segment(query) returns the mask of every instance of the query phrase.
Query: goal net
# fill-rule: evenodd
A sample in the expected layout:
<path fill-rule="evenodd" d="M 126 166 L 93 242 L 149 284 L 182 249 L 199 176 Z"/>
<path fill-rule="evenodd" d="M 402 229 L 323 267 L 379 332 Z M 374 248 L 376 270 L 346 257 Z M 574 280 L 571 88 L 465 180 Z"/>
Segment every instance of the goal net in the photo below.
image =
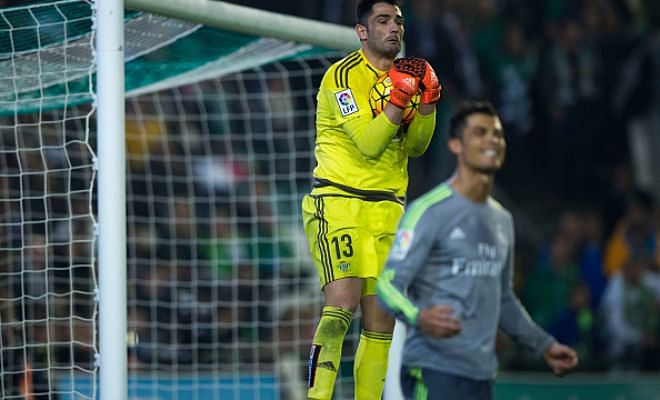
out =
<path fill-rule="evenodd" d="M 92 11 L 89 3 L 82 1 L 62 1 L 55 4 L 40 4 L 19 8 L 0 10 L 0 342 L 0 399 L 72 398 L 81 394 L 75 382 L 78 378 L 93 382 L 96 374 L 94 362 L 96 319 L 93 228 L 95 223 L 92 205 L 95 157 L 88 132 L 94 109 L 88 102 L 92 95 Z"/>
<path fill-rule="evenodd" d="M 128 11 L 125 25 L 127 193 L 128 385 L 129 399 L 305 399 L 307 359 L 322 300 L 315 268 L 311 262 L 300 219 L 299 201 L 309 188 L 313 160 L 315 95 L 326 68 L 346 52 L 224 30 L 147 13 Z M 97 344 L 98 290 L 96 279 L 96 138 L 94 94 L 94 2 L 82 0 L 63 0 L 1 10 L 0 35 L 0 128 L 2 132 L 0 151 L 0 330 L 0 398 L 97 398 L 99 361 Z M 335 399 L 352 398 L 352 359 L 360 331 L 357 317 L 346 339 Z"/>
<path fill-rule="evenodd" d="M 306 372 L 309 350 L 322 301 L 317 277 L 302 230 L 300 200 L 309 187 L 313 160 L 315 95 L 324 71 L 340 55 L 333 53 L 295 55 L 282 60 L 283 52 L 298 53 L 304 48 L 260 38 L 199 71 L 192 72 L 170 80 L 175 85 L 127 97 L 128 219 L 129 328 L 139 340 L 130 350 L 129 392 L 138 398 L 263 399 L 306 399 Z M 352 356 L 359 332 L 351 332 L 337 391 L 337 398 L 352 398 Z M 245 58 L 248 51 L 262 58 L 267 52 L 275 60 L 227 74 L 221 70 Z M 203 39 L 195 42 L 182 41 L 177 44 L 191 51 L 192 46 L 217 47 L 219 41 Z M 167 55 L 155 56 L 161 68 L 168 68 L 167 56 L 180 53 L 170 48 Z"/>
<path fill-rule="evenodd" d="M 128 240 L 129 327 L 137 341 L 130 351 L 129 393 L 137 398 L 218 399 L 306 399 L 306 368 L 310 345 L 321 306 L 319 284 L 301 227 L 300 200 L 309 188 L 313 159 L 316 90 L 327 67 L 342 55 L 302 45 L 201 27 L 197 32 L 149 56 L 150 69 L 169 71 L 184 62 L 200 65 L 180 74 L 158 81 L 127 95 L 126 105 Z M 351 398 L 351 347 L 338 389 L 338 398 Z M 215 60 L 206 60 L 205 55 L 216 54 L 221 47 L 224 54 Z"/>
<path fill-rule="evenodd" d="M 322 57 L 277 62 L 231 74 L 128 98 L 127 103 L 129 265 L 129 326 L 140 340 L 130 354 L 138 397 L 168 390 L 180 398 L 287 399 L 303 398 L 306 362 L 316 320 L 320 314 L 318 279 L 309 258 L 306 241 L 301 231 L 299 206 L 302 195 L 308 189 L 313 160 L 314 92 L 330 59 Z"/>

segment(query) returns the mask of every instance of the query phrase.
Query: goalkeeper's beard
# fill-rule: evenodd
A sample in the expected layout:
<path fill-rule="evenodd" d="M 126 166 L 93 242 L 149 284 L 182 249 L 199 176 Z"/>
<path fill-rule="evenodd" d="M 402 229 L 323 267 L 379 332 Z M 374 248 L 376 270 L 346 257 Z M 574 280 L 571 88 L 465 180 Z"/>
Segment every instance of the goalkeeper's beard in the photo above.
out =
<path fill-rule="evenodd" d="M 383 42 L 375 43 L 371 40 L 367 38 L 367 47 L 374 52 L 392 60 L 394 60 L 399 53 L 401 49 L 400 43 L 388 45 L 389 42 Z"/>

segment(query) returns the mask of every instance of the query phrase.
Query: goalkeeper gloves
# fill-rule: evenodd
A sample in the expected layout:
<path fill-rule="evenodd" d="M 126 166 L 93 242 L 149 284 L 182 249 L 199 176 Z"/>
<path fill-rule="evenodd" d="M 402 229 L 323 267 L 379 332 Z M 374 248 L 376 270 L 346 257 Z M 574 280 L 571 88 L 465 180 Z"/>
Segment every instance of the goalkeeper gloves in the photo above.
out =
<path fill-rule="evenodd" d="M 440 97 L 441 87 L 435 72 L 429 63 L 424 59 L 416 57 L 405 57 L 396 59 L 393 66 L 390 71 L 390 76 L 395 88 L 394 79 L 392 76 L 393 72 L 399 75 L 403 74 L 417 78 L 421 92 L 421 104 L 433 104 L 437 103 Z M 413 95 L 418 92 L 416 90 Z"/>
<path fill-rule="evenodd" d="M 421 91 L 421 104 L 434 104 L 438 102 L 440 98 L 441 92 L 441 86 L 439 83 L 436 73 L 428 62 L 424 61 L 426 64 L 425 74 L 421 79 L 420 85 Z"/>
<path fill-rule="evenodd" d="M 416 71 L 416 64 L 413 58 L 401 58 L 395 60 L 393 65 L 390 69 L 389 76 L 393 86 L 390 90 L 390 103 L 399 108 L 403 109 L 407 107 L 412 97 L 419 92 L 420 78 L 420 71 Z"/>

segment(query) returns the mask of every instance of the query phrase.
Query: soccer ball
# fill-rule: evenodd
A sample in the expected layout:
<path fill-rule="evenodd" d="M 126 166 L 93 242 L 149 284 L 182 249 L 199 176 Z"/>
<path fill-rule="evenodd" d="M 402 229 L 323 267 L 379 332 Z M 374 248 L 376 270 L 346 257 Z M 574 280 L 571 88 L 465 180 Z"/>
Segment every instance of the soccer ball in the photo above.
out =
<path fill-rule="evenodd" d="M 381 113 L 382 111 L 389 102 L 392 83 L 388 73 L 385 73 L 378 79 L 370 91 L 369 99 L 370 107 L 374 117 Z M 403 112 L 402 119 L 403 123 L 408 124 L 412 121 L 416 114 L 420 103 L 420 95 L 418 93 L 412 97 L 410 102 Z"/>

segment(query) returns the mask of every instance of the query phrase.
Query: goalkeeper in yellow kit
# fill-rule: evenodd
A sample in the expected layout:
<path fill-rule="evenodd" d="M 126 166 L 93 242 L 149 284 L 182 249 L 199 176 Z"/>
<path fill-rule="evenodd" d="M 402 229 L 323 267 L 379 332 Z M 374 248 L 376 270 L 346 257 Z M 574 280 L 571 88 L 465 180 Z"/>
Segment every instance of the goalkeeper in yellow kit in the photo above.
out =
<path fill-rule="evenodd" d="M 408 157 L 420 156 L 428 148 L 435 126 L 435 103 L 440 99 L 440 86 L 434 71 L 425 60 L 417 58 L 394 59 L 401 49 L 403 33 L 403 18 L 398 1 L 363 0 L 358 3 L 356 32 L 362 47 L 331 66 L 324 75 L 317 98 L 317 130 L 315 154 L 318 165 L 315 169 L 313 189 L 303 200 L 302 206 L 305 231 L 310 243 L 311 252 L 317 266 L 325 299 L 325 305 L 314 337 L 309 360 L 308 383 L 308 399 L 331 399 L 340 359 L 343 340 L 355 311 L 360 305 L 362 314 L 362 329 L 354 365 L 355 399 L 381 399 L 394 321 L 377 303 L 375 293 L 376 280 L 384 266 L 403 208 L 408 181 Z M 388 72 L 392 82 L 390 101 L 380 114 L 374 117 L 369 104 L 370 90 L 379 77 Z M 408 124 L 402 124 L 402 114 L 412 97 L 419 93 L 421 102 L 415 118 Z"/>

